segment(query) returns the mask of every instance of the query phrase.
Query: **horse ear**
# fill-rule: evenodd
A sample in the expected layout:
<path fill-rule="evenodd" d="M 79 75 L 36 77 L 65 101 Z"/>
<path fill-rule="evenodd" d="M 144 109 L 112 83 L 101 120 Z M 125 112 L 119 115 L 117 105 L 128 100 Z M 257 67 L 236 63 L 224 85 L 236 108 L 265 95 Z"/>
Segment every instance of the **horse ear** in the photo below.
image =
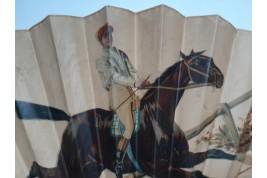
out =
<path fill-rule="evenodd" d="M 181 51 L 180 52 L 180 56 L 182 59 L 186 59 L 186 55 Z"/>
<path fill-rule="evenodd" d="M 193 49 L 191 51 L 191 55 L 193 55 L 195 53 Z"/>
<path fill-rule="evenodd" d="M 198 55 L 200 55 L 206 51 L 207 50 L 202 50 L 204 51 L 198 52 Z"/>

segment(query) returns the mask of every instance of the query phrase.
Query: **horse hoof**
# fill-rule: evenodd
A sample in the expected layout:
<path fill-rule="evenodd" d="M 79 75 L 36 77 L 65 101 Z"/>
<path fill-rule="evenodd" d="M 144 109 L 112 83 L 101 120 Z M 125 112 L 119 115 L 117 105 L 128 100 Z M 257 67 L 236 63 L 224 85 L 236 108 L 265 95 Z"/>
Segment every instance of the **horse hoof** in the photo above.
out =
<path fill-rule="evenodd" d="M 205 176 L 206 175 L 203 175 L 201 171 L 195 171 L 193 172 L 191 177 L 194 178 L 210 178 Z"/>
<path fill-rule="evenodd" d="M 132 174 L 134 174 L 134 178 L 141 178 L 145 176 L 145 174 L 141 172 L 137 171 Z"/>
<path fill-rule="evenodd" d="M 40 175 L 39 164 L 38 166 L 37 162 L 34 161 L 31 167 L 31 169 L 28 177 L 26 178 L 31 178 L 40 177 L 41 173 Z"/>

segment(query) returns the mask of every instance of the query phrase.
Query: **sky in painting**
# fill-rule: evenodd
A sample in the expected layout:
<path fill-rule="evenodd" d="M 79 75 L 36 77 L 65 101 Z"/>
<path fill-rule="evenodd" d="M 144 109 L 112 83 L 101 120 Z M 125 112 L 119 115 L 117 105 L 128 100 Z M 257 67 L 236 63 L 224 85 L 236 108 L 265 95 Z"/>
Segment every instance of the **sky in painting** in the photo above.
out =
<path fill-rule="evenodd" d="M 163 4 L 175 9 L 183 15 L 186 16 L 217 15 L 219 15 L 228 21 L 238 29 L 252 30 L 252 0 L 182 0 L 114 0 L 79 0 L 81 1 L 73 0 L 15 0 L 15 27 L 17 30 L 22 29 L 28 29 L 45 18 L 46 16 L 51 15 L 69 15 L 83 17 L 91 14 L 101 9 L 107 5 L 118 7 L 130 10 L 134 12 L 138 12 L 150 8 Z"/>

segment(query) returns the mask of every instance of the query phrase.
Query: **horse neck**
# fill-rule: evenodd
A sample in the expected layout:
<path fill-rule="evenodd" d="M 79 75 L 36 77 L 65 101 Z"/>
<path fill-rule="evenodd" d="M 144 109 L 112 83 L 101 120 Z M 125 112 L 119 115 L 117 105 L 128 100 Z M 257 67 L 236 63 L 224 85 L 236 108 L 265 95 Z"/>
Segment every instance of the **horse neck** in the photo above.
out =
<path fill-rule="evenodd" d="M 182 61 L 179 64 L 178 70 L 168 77 L 161 85 L 162 86 L 166 86 L 172 88 L 172 90 L 164 89 L 158 89 L 159 99 L 159 104 L 166 109 L 171 108 L 174 110 L 178 105 L 184 93 L 185 89 L 182 89 L 189 83 L 190 79 L 187 68 Z"/>
<path fill-rule="evenodd" d="M 176 71 L 171 72 L 160 85 L 159 88 L 150 90 L 146 94 L 142 99 L 141 104 L 141 109 L 147 107 L 148 109 L 150 105 L 155 106 L 150 108 L 155 111 L 156 107 L 160 111 L 165 115 L 169 117 L 167 119 L 171 122 L 173 122 L 176 107 L 177 107 L 179 102 L 183 95 L 184 91 L 184 89 L 178 89 L 184 87 L 189 83 L 190 79 L 187 69 L 183 62 L 179 62 Z M 160 88 L 161 86 L 164 87 L 169 87 L 172 89 L 164 89 Z"/>

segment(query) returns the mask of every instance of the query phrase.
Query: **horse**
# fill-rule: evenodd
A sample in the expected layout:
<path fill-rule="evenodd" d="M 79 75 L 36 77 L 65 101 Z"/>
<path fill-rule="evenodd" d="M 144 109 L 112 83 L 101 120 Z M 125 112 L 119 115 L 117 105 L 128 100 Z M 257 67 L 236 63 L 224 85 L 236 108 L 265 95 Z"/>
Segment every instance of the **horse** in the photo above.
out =
<path fill-rule="evenodd" d="M 141 99 L 140 108 L 140 127 L 139 131 L 133 134 L 130 143 L 134 157 L 140 165 L 144 175 L 158 178 L 197 177 L 207 177 L 197 170 L 192 172 L 186 171 L 180 168 L 190 168 L 204 161 L 208 158 L 228 159 L 233 160 L 234 156 L 215 149 L 204 152 L 194 153 L 190 152 L 188 143 L 183 130 L 174 122 L 175 110 L 186 89 L 191 85 L 195 84 L 200 87 L 209 86 L 220 88 L 222 87 L 224 80 L 223 74 L 215 64 L 212 57 L 203 55 L 204 51 L 196 52 L 192 51 L 188 56 L 180 52 L 181 59 L 165 70 L 151 85 Z M 99 108 L 92 109 L 72 116 L 68 116 L 62 111 L 58 109 L 49 107 L 49 119 L 55 121 L 53 114 L 58 112 L 57 117 L 69 121 L 63 135 L 56 168 L 47 168 L 43 167 L 34 161 L 31 167 L 28 178 L 40 177 L 45 178 L 95 178 L 99 177 L 104 169 L 108 169 L 115 173 L 116 147 L 118 141 L 117 137 L 112 136 L 111 131 L 113 112 Z M 123 172 L 127 173 L 136 171 L 136 169 L 127 155 L 125 154 Z M 32 117 L 23 114 L 18 104 L 16 104 L 16 113 L 20 119 L 26 119 Z M 35 118 L 37 114 L 39 119 L 47 119 L 48 115 L 42 117 L 40 112 L 34 111 Z M 37 110 L 41 111 L 44 106 L 36 106 Z"/>

